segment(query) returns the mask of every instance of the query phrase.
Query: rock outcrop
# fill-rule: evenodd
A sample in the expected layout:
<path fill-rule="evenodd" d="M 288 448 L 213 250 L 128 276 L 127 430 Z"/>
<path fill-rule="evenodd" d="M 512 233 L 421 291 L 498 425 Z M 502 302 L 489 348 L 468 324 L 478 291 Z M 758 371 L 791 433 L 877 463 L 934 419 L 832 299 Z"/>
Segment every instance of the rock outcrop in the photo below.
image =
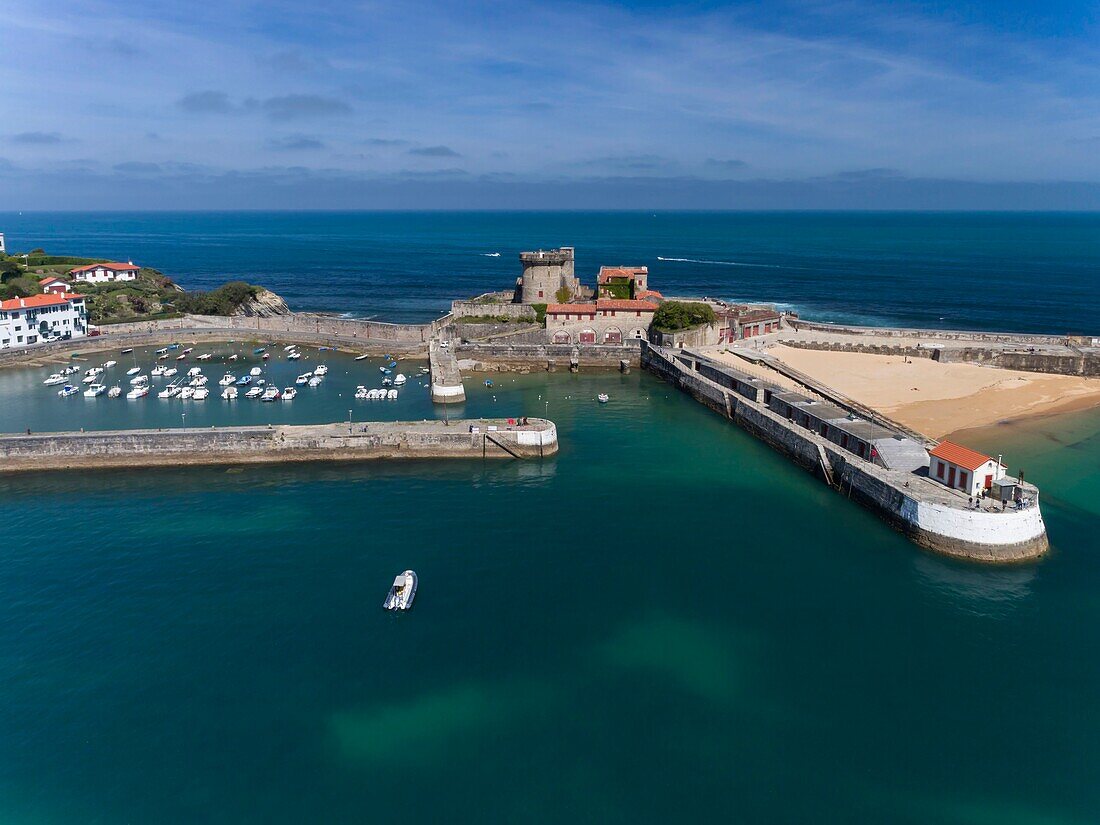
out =
<path fill-rule="evenodd" d="M 266 289 L 260 289 L 256 296 L 245 302 L 235 311 L 233 315 L 251 317 L 271 317 L 289 315 L 291 311 L 284 299 L 275 293 Z"/>

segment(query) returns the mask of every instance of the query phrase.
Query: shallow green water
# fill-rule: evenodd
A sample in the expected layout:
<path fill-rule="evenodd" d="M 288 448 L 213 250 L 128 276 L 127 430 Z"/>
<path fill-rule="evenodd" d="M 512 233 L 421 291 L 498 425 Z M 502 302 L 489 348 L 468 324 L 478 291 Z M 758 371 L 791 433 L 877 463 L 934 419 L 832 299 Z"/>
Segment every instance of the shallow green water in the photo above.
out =
<path fill-rule="evenodd" d="M 985 434 L 1040 485 L 1055 553 L 1039 565 L 994 570 L 946 561 L 923 552 L 741 431 L 647 374 L 503 376 L 491 391 L 471 380 L 464 415 L 548 413 L 558 424 L 563 450 L 546 462 L 426 462 L 34 475 L 0 480 L 5 543 L 0 569 L 0 820 L 16 822 L 305 822 L 668 821 L 983 823 L 1086 823 L 1100 812 L 1095 767 L 1100 756 L 1097 498 L 1100 493 L 1100 415 Z M 341 420 L 348 409 L 340 388 L 371 368 L 329 357 L 334 374 L 305 405 L 205 402 L 213 424 L 241 415 Z M 393 574 L 410 565 L 421 574 L 413 612 L 393 617 L 379 607 Z M 0 372 L 0 429 L 22 429 L 24 394 L 46 389 Z M 392 404 L 364 405 L 355 415 L 432 415 L 423 387 Z M 108 420 L 87 414 L 88 425 L 132 426 L 138 403 L 118 400 Z M 73 421 L 69 400 L 48 399 L 38 430 Z M 146 415 L 171 404 L 149 398 Z"/>

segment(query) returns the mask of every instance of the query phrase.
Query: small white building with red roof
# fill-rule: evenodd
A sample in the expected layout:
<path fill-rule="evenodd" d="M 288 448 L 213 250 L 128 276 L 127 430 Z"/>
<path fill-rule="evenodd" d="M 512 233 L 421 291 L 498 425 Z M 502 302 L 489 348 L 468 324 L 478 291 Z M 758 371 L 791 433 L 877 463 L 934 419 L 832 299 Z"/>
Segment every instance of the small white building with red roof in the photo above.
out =
<path fill-rule="evenodd" d="M 40 279 L 39 284 L 44 293 L 51 294 L 66 294 L 72 292 L 72 287 L 70 283 L 62 279 L 55 276 L 51 276 Z"/>
<path fill-rule="evenodd" d="M 951 488 L 959 490 L 971 496 L 979 496 L 985 491 L 991 489 L 993 483 L 1005 477 L 1008 468 L 996 459 L 961 445 L 948 441 L 942 441 L 929 452 L 930 461 L 929 476 Z"/>
<path fill-rule="evenodd" d="M 84 295 L 46 293 L 22 298 L 16 298 L 0 302 L 0 349 L 15 348 L 56 340 L 61 340 L 86 336 L 88 327 Z"/>
<path fill-rule="evenodd" d="M 139 266 L 134 265 L 132 261 L 127 263 L 109 262 L 91 264 L 71 269 L 69 274 L 75 280 L 91 283 L 101 283 L 115 281 L 130 281 L 135 280 L 140 270 Z"/>

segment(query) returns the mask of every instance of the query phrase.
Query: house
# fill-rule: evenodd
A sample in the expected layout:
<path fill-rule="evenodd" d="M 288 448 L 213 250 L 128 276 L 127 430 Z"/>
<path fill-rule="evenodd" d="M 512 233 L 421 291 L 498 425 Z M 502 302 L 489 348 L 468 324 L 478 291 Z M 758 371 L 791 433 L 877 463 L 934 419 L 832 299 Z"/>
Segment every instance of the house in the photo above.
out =
<path fill-rule="evenodd" d="M 72 291 L 72 287 L 68 282 L 54 276 L 51 276 L 40 279 L 39 284 L 40 288 L 47 294 L 66 294 Z"/>
<path fill-rule="evenodd" d="M 947 441 L 942 441 L 929 452 L 930 459 L 929 476 L 950 488 L 960 490 L 971 496 L 977 496 L 992 488 L 994 484 L 1006 476 L 1007 468 L 997 460 L 969 448 Z"/>
<path fill-rule="evenodd" d="M 0 349 L 17 348 L 48 341 L 86 336 L 87 332 L 87 312 L 84 295 L 47 293 L 23 298 L 17 298 L 0 302 Z"/>
<path fill-rule="evenodd" d="M 601 344 L 618 345 L 629 339 L 645 340 L 658 305 L 647 301 L 628 299 L 606 299 L 602 298 L 593 303 L 557 304 L 547 306 L 546 327 L 554 344 Z"/>
<path fill-rule="evenodd" d="M 613 266 L 601 266 L 597 279 L 597 298 L 642 299 L 642 293 L 648 292 L 648 268 L 644 266 L 635 267 Z"/>
<path fill-rule="evenodd" d="M 70 270 L 69 275 L 76 280 L 91 283 L 100 283 L 114 281 L 130 281 L 135 280 L 140 268 L 131 262 L 127 263 L 107 262 L 82 266 Z"/>

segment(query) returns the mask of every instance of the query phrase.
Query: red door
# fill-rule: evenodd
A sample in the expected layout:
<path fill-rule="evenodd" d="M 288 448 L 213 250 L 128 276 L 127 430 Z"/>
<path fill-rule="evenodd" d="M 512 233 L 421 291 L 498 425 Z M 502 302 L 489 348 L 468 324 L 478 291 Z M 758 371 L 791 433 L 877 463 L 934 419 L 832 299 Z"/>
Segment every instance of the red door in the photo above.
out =
<path fill-rule="evenodd" d="M 955 487 L 956 474 L 956 470 L 954 467 L 950 467 L 948 473 L 948 478 L 947 485 L 951 488 Z"/>
<path fill-rule="evenodd" d="M 595 344 L 595 332 L 591 330 L 581 331 L 579 337 L 580 344 Z"/>
<path fill-rule="evenodd" d="M 984 489 L 991 489 L 993 477 L 992 474 L 986 474 L 984 481 Z"/>

